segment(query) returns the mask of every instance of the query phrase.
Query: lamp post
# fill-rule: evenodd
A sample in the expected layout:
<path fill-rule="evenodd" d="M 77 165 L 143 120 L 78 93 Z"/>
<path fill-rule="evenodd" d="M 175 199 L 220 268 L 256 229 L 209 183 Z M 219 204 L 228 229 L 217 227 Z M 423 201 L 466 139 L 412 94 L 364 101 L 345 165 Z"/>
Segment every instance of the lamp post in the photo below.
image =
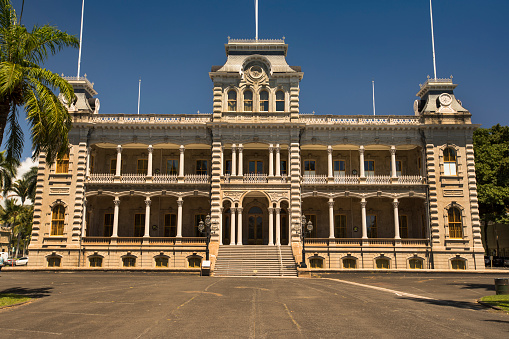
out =
<path fill-rule="evenodd" d="M 300 266 L 302 268 L 307 268 L 306 262 L 305 259 L 305 242 L 306 234 L 307 232 L 311 232 L 313 229 L 312 221 L 310 220 L 306 222 L 306 218 L 303 214 L 301 221 L 301 229 L 302 249 L 302 260 Z"/>
<path fill-rule="evenodd" d="M 211 235 L 211 227 L 210 215 L 206 215 L 205 222 L 202 220 L 199 222 L 198 229 L 201 233 L 205 233 L 206 239 L 206 258 L 205 260 L 209 261 L 209 246 Z"/>

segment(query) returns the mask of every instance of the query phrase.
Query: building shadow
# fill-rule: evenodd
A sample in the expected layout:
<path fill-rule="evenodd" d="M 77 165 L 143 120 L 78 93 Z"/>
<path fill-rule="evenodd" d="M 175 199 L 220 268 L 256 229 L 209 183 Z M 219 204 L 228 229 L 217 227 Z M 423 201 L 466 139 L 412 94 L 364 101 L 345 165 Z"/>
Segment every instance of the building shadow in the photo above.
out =
<path fill-rule="evenodd" d="M 422 298 L 401 297 L 400 299 L 404 299 L 417 302 L 433 305 L 450 307 L 462 309 L 479 310 L 485 310 L 486 307 L 477 303 L 465 301 L 447 300 L 422 299 Z"/>
<path fill-rule="evenodd" d="M 49 287 L 43 288 L 37 288 L 33 289 L 18 287 L 13 287 L 15 288 L 11 288 L 0 291 L 0 294 L 15 294 L 32 298 L 36 299 L 37 298 L 41 298 L 45 297 L 50 296 L 51 292 L 52 292 L 53 288 Z"/>
<path fill-rule="evenodd" d="M 467 283 L 449 283 L 446 285 L 455 286 L 462 286 L 461 289 L 482 289 L 486 291 L 495 291 L 495 287 L 493 282 L 493 284 L 485 284 Z"/>

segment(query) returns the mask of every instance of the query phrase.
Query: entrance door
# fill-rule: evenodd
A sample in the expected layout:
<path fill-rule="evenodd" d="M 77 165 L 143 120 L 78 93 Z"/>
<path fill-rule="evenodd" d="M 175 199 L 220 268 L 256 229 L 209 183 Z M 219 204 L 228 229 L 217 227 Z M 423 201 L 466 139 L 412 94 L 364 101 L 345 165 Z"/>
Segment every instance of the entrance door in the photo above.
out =
<path fill-rule="evenodd" d="M 261 245 L 263 241 L 262 235 L 263 235 L 262 229 L 263 225 L 263 215 L 262 210 L 258 207 L 253 207 L 249 210 L 248 217 L 248 244 L 253 245 Z"/>
<path fill-rule="evenodd" d="M 249 161 L 249 169 L 248 169 L 250 174 L 263 174 L 263 162 L 261 161 Z"/>

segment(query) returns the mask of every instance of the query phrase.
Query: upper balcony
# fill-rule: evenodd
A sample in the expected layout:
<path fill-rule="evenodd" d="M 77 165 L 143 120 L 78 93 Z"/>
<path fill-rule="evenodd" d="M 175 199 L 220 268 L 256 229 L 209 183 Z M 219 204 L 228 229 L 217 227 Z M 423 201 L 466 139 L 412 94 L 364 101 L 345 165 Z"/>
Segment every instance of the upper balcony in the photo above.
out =
<path fill-rule="evenodd" d="M 362 184 L 369 185 L 421 185 L 425 184 L 423 177 L 418 175 L 403 175 L 395 177 L 391 177 L 390 175 L 378 175 L 368 176 L 363 178 L 357 175 L 336 175 L 332 177 L 328 177 L 325 175 L 304 175 L 302 178 L 302 185 L 358 185 Z"/>
<path fill-rule="evenodd" d="M 180 177 L 178 175 L 166 174 L 154 174 L 153 176 L 149 176 L 142 174 L 125 174 L 118 176 L 111 174 L 102 174 L 98 173 L 96 174 L 92 174 L 87 178 L 86 183 L 91 184 L 111 184 L 115 183 L 128 184 L 170 184 L 211 184 L 210 175 L 206 174 L 191 174 Z"/>

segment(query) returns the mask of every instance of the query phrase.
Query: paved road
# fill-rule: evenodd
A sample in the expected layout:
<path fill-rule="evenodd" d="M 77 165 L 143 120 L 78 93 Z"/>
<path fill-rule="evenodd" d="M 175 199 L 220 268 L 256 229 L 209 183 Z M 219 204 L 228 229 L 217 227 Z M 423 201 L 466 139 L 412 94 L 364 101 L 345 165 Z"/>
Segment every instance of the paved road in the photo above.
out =
<path fill-rule="evenodd" d="M 400 274 L 337 274 L 318 279 L 218 278 L 154 273 L 85 272 L 67 273 L 28 272 L 0 272 L 0 292 L 14 292 L 33 295 L 37 299 L 29 304 L 0 310 L 0 337 L 19 338 L 201 338 L 205 336 L 216 338 L 333 338 L 343 337 L 390 338 L 464 338 L 509 337 L 509 315 L 481 307 L 474 300 L 484 295 L 493 294 L 493 276 L 478 275 Z"/>

